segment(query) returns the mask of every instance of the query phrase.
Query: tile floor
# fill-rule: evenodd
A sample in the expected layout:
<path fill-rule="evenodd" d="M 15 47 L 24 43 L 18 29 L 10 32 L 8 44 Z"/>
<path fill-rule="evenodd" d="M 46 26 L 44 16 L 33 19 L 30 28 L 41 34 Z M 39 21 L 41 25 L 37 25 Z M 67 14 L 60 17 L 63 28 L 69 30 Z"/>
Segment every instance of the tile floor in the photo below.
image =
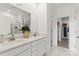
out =
<path fill-rule="evenodd" d="M 68 43 L 69 45 L 68 40 L 69 39 L 62 39 L 62 41 L 58 41 L 58 46 L 66 48 L 68 48 Z"/>
<path fill-rule="evenodd" d="M 53 47 L 55 48 L 51 48 L 50 51 L 49 55 L 47 56 L 79 56 L 79 51 L 70 51 L 66 48 L 60 47 Z"/>

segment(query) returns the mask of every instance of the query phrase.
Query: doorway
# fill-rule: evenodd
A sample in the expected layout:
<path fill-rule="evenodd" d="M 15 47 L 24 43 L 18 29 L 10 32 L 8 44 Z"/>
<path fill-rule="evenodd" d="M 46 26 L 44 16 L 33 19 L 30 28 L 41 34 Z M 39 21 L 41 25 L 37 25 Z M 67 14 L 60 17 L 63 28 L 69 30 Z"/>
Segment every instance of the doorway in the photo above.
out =
<path fill-rule="evenodd" d="M 60 47 L 69 48 L 69 17 L 63 17 L 63 18 L 61 18 L 61 20 L 58 20 L 62 22 L 57 22 L 57 45 L 60 46 Z M 60 35 L 61 34 L 61 35 Z M 60 37 L 61 36 L 61 37 Z"/>
<path fill-rule="evenodd" d="M 57 22 L 57 38 L 59 42 L 59 33 L 60 31 L 59 30 L 60 24 L 61 23 Z"/>

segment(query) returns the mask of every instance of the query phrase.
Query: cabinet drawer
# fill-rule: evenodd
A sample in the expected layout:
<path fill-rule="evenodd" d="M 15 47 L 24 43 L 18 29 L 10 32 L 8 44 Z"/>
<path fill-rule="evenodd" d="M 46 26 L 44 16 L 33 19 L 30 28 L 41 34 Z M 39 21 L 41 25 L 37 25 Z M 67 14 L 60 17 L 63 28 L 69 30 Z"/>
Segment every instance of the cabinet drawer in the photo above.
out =
<path fill-rule="evenodd" d="M 32 47 L 38 45 L 38 40 L 33 42 L 32 43 Z"/>
<path fill-rule="evenodd" d="M 40 43 L 39 46 L 39 55 L 43 55 L 46 51 L 46 45 L 43 41 L 43 43 Z"/>
<path fill-rule="evenodd" d="M 43 55 L 46 51 L 44 47 L 42 46 L 43 47 L 39 46 L 40 47 L 39 50 L 39 54 L 40 56 Z"/>
<path fill-rule="evenodd" d="M 39 47 L 38 49 L 38 45 L 33 47 L 32 48 L 32 52 L 38 51 Z"/>
<path fill-rule="evenodd" d="M 42 43 L 45 42 L 45 39 L 40 39 L 39 42 L 40 45 Z"/>
<path fill-rule="evenodd" d="M 37 51 L 36 51 L 32 53 L 32 56 L 38 56 L 39 55 Z"/>
<path fill-rule="evenodd" d="M 46 49 L 46 44 L 45 43 L 41 43 L 40 45 L 39 43 L 39 49 Z"/>
<path fill-rule="evenodd" d="M 9 51 L 5 52 L 1 54 L 0 55 L 7 56 L 12 56 L 16 55 L 25 50 L 30 48 L 31 45 L 29 44 L 25 44 L 27 45 L 20 46 L 16 48 Z"/>
<path fill-rule="evenodd" d="M 26 50 L 19 54 L 18 56 L 31 56 L 31 49 L 27 49 L 29 50 Z"/>

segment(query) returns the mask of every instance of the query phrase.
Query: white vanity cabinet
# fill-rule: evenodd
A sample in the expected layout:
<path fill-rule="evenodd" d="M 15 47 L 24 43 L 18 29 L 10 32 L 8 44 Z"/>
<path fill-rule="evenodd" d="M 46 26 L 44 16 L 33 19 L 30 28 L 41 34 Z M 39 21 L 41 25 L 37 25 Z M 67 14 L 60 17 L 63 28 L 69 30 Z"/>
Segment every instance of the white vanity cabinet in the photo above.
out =
<path fill-rule="evenodd" d="M 7 48 L 5 48 L 5 50 L 2 50 L 2 52 L 0 51 L 0 56 L 41 56 L 44 55 L 46 53 L 46 37 L 41 37 L 41 38 L 40 37 L 33 39 L 32 38 L 27 40 L 29 40 L 29 42 L 28 41 L 25 42 L 25 41 L 17 41 L 17 44 L 20 44 L 20 45 L 17 46 L 14 46 L 14 47 L 7 47 L 7 45 L 5 47 L 7 47 Z M 8 46 L 12 46 L 12 45 L 8 45 Z M 15 44 L 15 41 L 14 44 Z M 2 49 L 4 48 L 4 47 Z M 36 39 L 36 40 L 35 40 Z M 19 42 L 19 43 L 18 42 Z M 28 42 L 28 43 L 27 42 Z M 11 43 L 12 44 L 12 43 Z M 21 43 L 21 44 L 20 44 Z M 7 48 L 8 48 L 8 49 Z"/>

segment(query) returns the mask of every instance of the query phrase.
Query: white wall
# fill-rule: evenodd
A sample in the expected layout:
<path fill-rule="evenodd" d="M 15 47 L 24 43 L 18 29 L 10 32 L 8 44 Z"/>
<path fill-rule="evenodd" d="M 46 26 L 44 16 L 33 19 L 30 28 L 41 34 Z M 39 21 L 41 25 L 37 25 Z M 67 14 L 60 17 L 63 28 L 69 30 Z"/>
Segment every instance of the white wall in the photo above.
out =
<path fill-rule="evenodd" d="M 47 36 L 48 41 L 47 39 L 48 46 L 47 44 L 48 48 L 52 48 L 51 47 L 51 23 L 52 17 L 52 13 L 49 12 L 53 12 L 52 11 L 51 7 L 47 4 L 47 31 L 48 35 L 47 33 L 48 38 Z M 48 49 L 48 50 L 49 50 L 50 49 Z"/>
<path fill-rule="evenodd" d="M 76 30 L 75 33 L 76 33 L 76 48 L 77 48 L 77 50 L 79 50 L 79 38 L 78 37 L 79 37 L 79 7 L 76 9 L 76 16 L 75 17 L 76 20 L 75 20 L 75 23 L 76 23 L 75 26 L 76 26 Z M 78 5 L 79 6 L 79 5 Z"/>
<path fill-rule="evenodd" d="M 38 32 L 44 33 L 47 34 L 47 4 L 41 4 L 37 7 L 38 9 L 37 8 L 38 12 L 37 10 L 38 21 Z"/>
<path fill-rule="evenodd" d="M 50 51 L 51 45 L 51 39 L 52 39 L 52 45 L 54 47 L 56 43 L 55 44 L 54 39 L 56 39 L 56 35 L 57 35 L 54 29 L 53 31 L 53 29 L 57 28 L 56 27 L 55 23 L 54 20 L 55 22 L 54 9 L 51 8 L 53 7 L 49 4 L 47 4 L 47 34 L 48 32 L 47 36 L 47 40 L 48 38 L 47 43 L 48 51 Z M 51 27 L 51 20 L 52 22 L 52 28 Z M 52 35 L 52 38 L 51 38 L 51 33 Z M 52 30 L 52 33 L 51 32 L 51 28 Z M 49 52 L 48 53 L 49 55 Z"/>

